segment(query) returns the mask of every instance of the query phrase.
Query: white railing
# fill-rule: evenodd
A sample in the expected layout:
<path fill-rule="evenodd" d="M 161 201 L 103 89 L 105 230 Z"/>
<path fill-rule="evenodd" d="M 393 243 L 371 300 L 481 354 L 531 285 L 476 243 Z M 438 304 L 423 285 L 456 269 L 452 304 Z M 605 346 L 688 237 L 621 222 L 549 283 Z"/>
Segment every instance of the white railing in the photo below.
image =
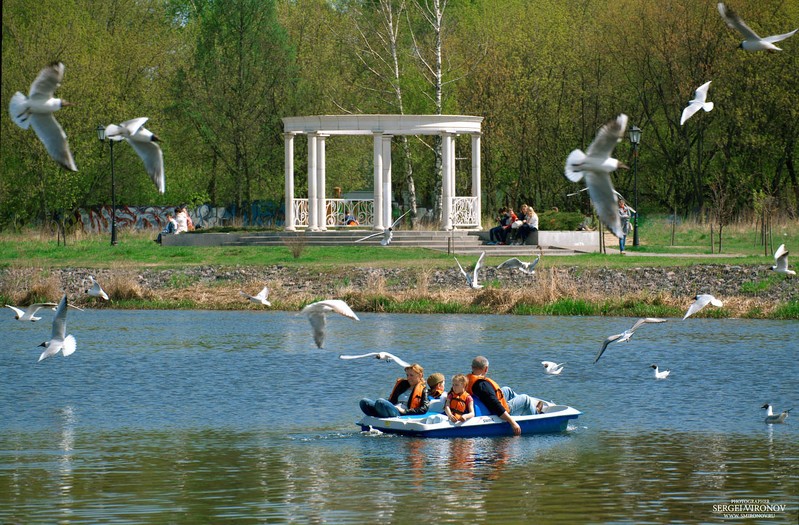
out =
<path fill-rule="evenodd" d="M 347 214 L 351 212 L 361 226 L 373 226 L 374 222 L 374 201 L 371 199 L 362 200 L 348 199 L 326 199 L 326 214 L 325 225 L 329 227 L 342 226 L 346 226 L 344 219 Z M 294 221 L 294 226 L 300 228 L 307 228 L 309 224 L 308 198 L 304 199 L 293 199 Z"/>
<path fill-rule="evenodd" d="M 478 197 L 452 197 L 452 223 L 453 227 L 479 227 L 479 222 L 480 211 L 478 208 Z"/>

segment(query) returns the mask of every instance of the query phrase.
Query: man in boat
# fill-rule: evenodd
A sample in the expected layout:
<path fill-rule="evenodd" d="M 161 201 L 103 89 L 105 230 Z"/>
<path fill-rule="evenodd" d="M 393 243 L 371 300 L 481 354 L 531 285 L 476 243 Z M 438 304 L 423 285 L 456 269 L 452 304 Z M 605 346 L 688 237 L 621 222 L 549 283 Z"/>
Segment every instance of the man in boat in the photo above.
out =
<path fill-rule="evenodd" d="M 498 416 L 511 425 L 514 435 L 521 435 L 521 428 L 511 416 L 530 415 L 540 413 L 543 406 L 542 402 L 525 394 L 516 394 L 510 387 L 501 387 L 494 381 L 486 376 L 489 365 L 488 359 L 483 356 L 476 356 L 472 362 L 472 372 L 466 376 L 468 380 L 466 391 L 471 395 L 478 398 L 488 409 L 491 413 Z"/>

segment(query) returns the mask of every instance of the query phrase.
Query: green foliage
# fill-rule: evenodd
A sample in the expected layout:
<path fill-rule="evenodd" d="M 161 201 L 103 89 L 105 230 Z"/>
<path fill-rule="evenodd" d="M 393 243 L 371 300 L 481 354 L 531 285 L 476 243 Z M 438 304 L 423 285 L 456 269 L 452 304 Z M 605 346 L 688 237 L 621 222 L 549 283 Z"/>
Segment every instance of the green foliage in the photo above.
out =
<path fill-rule="evenodd" d="M 576 231 L 586 218 L 580 212 L 559 212 L 550 210 L 539 214 L 539 230 L 553 230 Z"/>

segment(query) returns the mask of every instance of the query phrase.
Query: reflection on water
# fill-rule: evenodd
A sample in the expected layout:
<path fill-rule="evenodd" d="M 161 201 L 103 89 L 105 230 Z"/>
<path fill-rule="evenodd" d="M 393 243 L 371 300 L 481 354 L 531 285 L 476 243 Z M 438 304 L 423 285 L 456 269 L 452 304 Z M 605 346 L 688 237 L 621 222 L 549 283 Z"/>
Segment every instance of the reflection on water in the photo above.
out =
<path fill-rule="evenodd" d="M 0 522 L 85 523 L 197 522 L 400 523 L 420 521 L 514 523 L 716 523 L 724 521 L 713 508 L 736 499 L 766 499 L 789 508 L 771 519 L 746 519 L 746 523 L 796 523 L 799 504 L 796 424 L 764 426 L 759 408 L 765 401 L 790 409 L 798 389 L 794 350 L 772 343 L 795 339 L 796 323 L 696 319 L 693 323 L 672 322 L 636 335 L 638 339 L 609 350 L 596 366 L 591 361 L 604 335 L 629 325 L 628 319 L 414 316 L 364 315 L 361 323 L 329 323 L 328 350 L 315 350 L 305 318 L 279 312 L 102 312 L 70 317 L 70 330 L 79 340 L 76 354 L 35 364 L 42 325 L 6 323 L 8 347 L 0 352 Z M 490 356 L 492 375 L 504 382 L 585 411 L 565 434 L 516 438 L 429 440 L 360 433 L 355 425 L 358 397 L 385 395 L 402 370 L 390 363 L 336 360 L 337 353 L 374 351 L 378 347 L 448 375 L 463 370 L 477 352 Z M 552 358 L 568 363 L 562 376 L 545 376 L 539 361 Z M 653 361 L 674 371 L 667 381 L 654 381 L 648 367 Z"/>

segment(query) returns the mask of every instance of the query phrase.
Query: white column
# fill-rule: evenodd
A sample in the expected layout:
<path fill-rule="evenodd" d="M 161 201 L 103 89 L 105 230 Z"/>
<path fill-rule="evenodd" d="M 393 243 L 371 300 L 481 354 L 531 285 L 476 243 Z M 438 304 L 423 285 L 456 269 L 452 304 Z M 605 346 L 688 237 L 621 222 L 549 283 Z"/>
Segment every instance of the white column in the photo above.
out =
<path fill-rule="evenodd" d="M 452 134 L 444 132 L 441 134 L 442 142 L 442 230 L 452 230 L 452 188 L 453 186 L 450 180 L 451 174 L 451 169 L 452 157 L 451 153 L 452 147 Z"/>
<path fill-rule="evenodd" d="M 482 229 L 481 221 L 482 217 L 481 186 L 481 135 L 476 133 L 471 135 L 472 161 L 471 171 L 472 177 L 471 192 L 472 196 L 477 198 L 476 208 L 477 212 L 477 228 Z"/>
<path fill-rule="evenodd" d="M 293 202 L 294 198 L 294 133 L 284 133 L 284 152 L 285 190 L 285 220 L 284 229 L 287 231 L 295 231 L 295 219 Z"/>
<path fill-rule="evenodd" d="M 383 223 L 385 228 L 390 227 L 393 222 L 392 213 L 392 164 L 391 149 L 392 135 L 382 135 L 382 155 L 383 189 Z"/>
<path fill-rule="evenodd" d="M 317 156 L 316 160 L 317 164 L 317 183 L 316 187 L 317 193 L 317 228 L 322 231 L 326 231 L 327 216 L 326 193 L 326 159 L 325 148 L 327 135 L 317 134 Z"/>
<path fill-rule="evenodd" d="M 384 227 L 383 220 L 383 199 L 382 195 L 383 159 L 383 154 L 382 133 L 376 131 L 373 136 L 374 173 L 374 230 L 382 230 L 389 225 Z"/>
<path fill-rule="evenodd" d="M 313 231 L 317 231 L 317 206 L 315 205 L 317 197 L 317 178 L 316 174 L 317 166 L 317 158 L 316 133 L 308 133 L 308 213 L 308 230 Z"/>

